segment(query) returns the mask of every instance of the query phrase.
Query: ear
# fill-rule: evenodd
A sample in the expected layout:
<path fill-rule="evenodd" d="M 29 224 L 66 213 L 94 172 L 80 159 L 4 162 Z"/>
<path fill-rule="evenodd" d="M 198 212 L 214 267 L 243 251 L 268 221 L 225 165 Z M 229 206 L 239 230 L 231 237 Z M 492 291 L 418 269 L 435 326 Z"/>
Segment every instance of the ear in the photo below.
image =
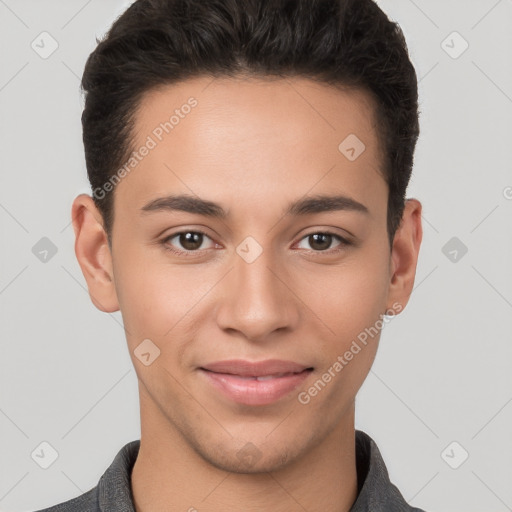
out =
<path fill-rule="evenodd" d="M 388 309 L 394 310 L 398 313 L 404 309 L 408 302 L 413 289 L 419 252 L 423 234 L 421 218 L 422 206 L 418 200 L 409 198 L 406 202 L 400 226 L 397 230 L 394 237 L 391 255 L 390 282 L 388 292 Z M 399 309 L 397 305 L 401 306 Z"/>
<path fill-rule="evenodd" d="M 74 199 L 71 211 L 73 227 L 75 234 L 75 253 L 88 287 L 90 297 L 94 305 L 100 310 L 106 312 L 113 312 L 119 310 L 119 306 L 115 288 L 111 251 L 109 247 L 106 233 L 104 229 L 102 216 L 94 203 L 93 198 L 86 194 L 81 194 Z"/>

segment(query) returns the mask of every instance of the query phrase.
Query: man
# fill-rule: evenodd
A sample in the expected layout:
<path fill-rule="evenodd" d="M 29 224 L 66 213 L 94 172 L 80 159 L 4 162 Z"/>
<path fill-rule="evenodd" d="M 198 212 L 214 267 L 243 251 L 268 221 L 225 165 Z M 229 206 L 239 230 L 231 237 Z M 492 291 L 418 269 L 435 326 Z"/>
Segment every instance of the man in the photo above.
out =
<path fill-rule="evenodd" d="M 354 427 L 355 397 L 374 360 L 382 326 L 405 308 L 411 294 L 422 235 L 420 202 L 405 198 L 418 132 L 417 78 L 401 32 L 371 0 L 208 0 L 137 0 L 116 22 L 88 59 L 82 82 L 87 97 L 82 120 L 87 169 L 94 196 L 78 195 L 72 207 L 76 254 L 94 304 L 104 312 L 122 312 L 129 350 L 140 383 L 141 439 L 123 447 L 94 490 L 46 511 L 321 511 L 413 511 L 390 480 L 375 442 Z"/>

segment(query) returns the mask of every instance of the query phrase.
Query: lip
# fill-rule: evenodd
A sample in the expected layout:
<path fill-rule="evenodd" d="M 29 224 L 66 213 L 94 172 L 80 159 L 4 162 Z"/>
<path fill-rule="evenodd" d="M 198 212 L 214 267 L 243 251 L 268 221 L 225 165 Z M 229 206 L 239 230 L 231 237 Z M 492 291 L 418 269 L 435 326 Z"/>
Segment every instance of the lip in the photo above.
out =
<path fill-rule="evenodd" d="M 247 405 L 267 405 L 273 403 L 286 396 L 301 384 L 310 374 L 313 368 L 293 362 L 274 359 L 256 362 L 241 360 L 220 361 L 203 366 L 199 370 L 206 378 L 209 384 L 235 402 Z M 263 377 L 265 380 L 257 380 L 256 377 Z"/>
<path fill-rule="evenodd" d="M 267 376 L 282 373 L 298 373 L 308 368 L 308 366 L 290 361 L 271 359 L 262 361 L 254 362 L 238 359 L 228 360 L 210 363 L 201 367 L 203 369 L 209 370 L 213 372 L 219 373 L 236 375 L 244 377 L 252 377 Z"/>

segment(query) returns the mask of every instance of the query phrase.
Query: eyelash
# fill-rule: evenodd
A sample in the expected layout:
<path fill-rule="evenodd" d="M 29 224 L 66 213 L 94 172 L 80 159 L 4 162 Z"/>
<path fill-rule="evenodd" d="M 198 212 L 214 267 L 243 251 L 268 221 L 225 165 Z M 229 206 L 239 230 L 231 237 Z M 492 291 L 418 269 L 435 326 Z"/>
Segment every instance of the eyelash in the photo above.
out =
<path fill-rule="evenodd" d="M 200 234 L 208 238 L 210 238 L 206 233 L 200 230 L 186 230 L 184 231 L 176 232 L 164 238 L 161 242 L 165 250 L 177 255 L 187 257 L 195 257 L 203 251 L 209 249 L 191 251 L 175 249 L 168 244 L 168 241 L 182 234 L 191 233 Z M 342 251 L 347 247 L 353 245 L 350 241 L 333 232 L 327 230 L 323 231 L 312 232 L 305 235 L 299 240 L 299 242 L 310 236 L 317 234 L 329 235 L 338 240 L 341 244 L 336 248 L 322 251 L 308 250 L 315 254 L 335 254 Z"/>

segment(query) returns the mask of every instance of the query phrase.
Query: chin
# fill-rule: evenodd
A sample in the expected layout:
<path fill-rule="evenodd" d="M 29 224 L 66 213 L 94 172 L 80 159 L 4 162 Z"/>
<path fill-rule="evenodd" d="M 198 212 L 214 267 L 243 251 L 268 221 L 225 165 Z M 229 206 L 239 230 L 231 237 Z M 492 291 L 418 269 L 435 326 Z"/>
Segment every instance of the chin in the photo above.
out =
<path fill-rule="evenodd" d="M 201 453 L 202 457 L 213 466 L 223 471 L 241 474 L 255 474 L 273 472 L 283 469 L 290 461 L 290 455 L 287 449 L 281 445 L 281 450 L 276 450 L 270 447 L 265 450 L 261 450 L 252 443 L 248 441 L 241 449 L 231 451 L 229 454 L 225 452 L 207 453 Z"/>

